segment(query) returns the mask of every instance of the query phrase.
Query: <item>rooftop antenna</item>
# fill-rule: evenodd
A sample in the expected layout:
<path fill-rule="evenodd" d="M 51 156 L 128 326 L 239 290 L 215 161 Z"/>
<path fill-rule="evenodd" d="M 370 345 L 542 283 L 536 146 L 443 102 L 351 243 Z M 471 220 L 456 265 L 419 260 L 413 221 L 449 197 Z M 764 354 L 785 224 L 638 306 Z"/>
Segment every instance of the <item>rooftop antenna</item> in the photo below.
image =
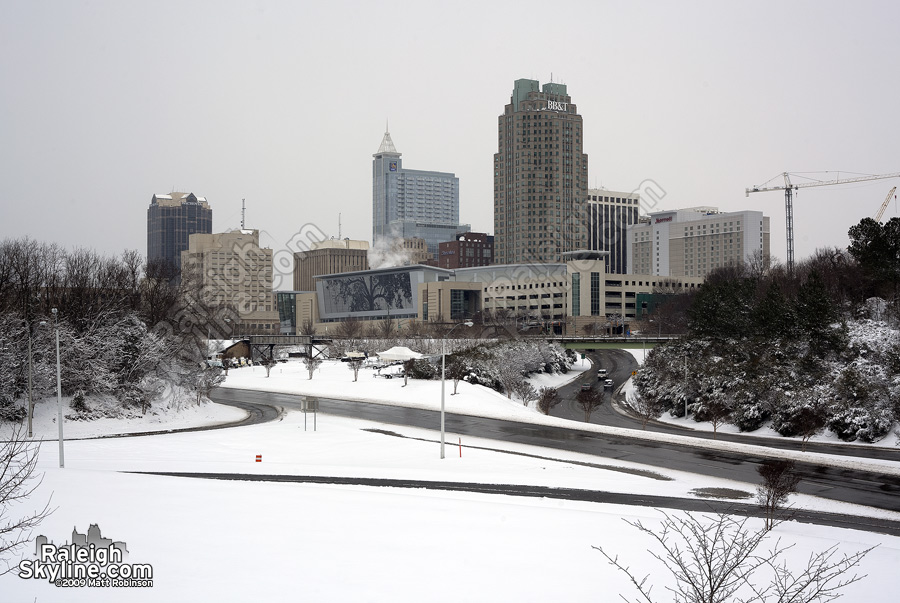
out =
<path fill-rule="evenodd" d="M 245 199 L 242 198 L 242 203 L 241 224 L 241 230 L 245 230 Z"/>

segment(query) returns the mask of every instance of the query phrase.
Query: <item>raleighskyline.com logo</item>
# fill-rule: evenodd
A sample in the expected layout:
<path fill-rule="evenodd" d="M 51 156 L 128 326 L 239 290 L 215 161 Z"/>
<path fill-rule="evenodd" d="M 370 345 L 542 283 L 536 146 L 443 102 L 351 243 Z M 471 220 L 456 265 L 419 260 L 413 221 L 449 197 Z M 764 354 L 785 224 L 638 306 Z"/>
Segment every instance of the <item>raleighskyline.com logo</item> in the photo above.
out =
<path fill-rule="evenodd" d="M 125 542 L 102 538 L 98 524 L 91 524 L 86 535 L 73 529 L 71 544 L 55 545 L 44 536 L 37 536 L 35 543 L 35 559 L 23 559 L 18 565 L 18 576 L 23 579 L 39 579 L 46 580 L 59 587 L 153 587 L 153 569 L 151 564 L 126 563 L 128 552 Z"/>

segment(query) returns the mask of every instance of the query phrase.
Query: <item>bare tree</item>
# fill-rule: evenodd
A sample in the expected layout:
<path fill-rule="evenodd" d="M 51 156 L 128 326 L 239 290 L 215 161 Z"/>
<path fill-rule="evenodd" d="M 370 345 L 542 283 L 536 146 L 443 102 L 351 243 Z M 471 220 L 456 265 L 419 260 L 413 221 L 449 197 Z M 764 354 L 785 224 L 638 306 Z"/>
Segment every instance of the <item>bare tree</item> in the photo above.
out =
<path fill-rule="evenodd" d="M 408 337 L 418 337 L 422 336 L 426 334 L 426 328 L 424 323 L 420 321 L 414 319 L 410 319 L 407 324 L 406 329 L 406 333 Z"/>
<path fill-rule="evenodd" d="M 312 318 L 306 318 L 299 323 L 298 328 L 298 334 L 304 336 L 312 336 L 316 334 L 315 324 Z"/>
<path fill-rule="evenodd" d="M 308 377 L 310 381 L 312 379 L 315 371 L 323 362 L 322 358 L 308 355 L 301 358 L 308 371 Z"/>
<path fill-rule="evenodd" d="M 797 433 L 802 437 L 802 451 L 806 451 L 806 445 L 810 438 L 822 432 L 827 423 L 828 417 L 827 409 L 825 405 L 820 403 L 802 406 L 796 410 L 794 421 L 797 426 Z"/>
<path fill-rule="evenodd" d="M 347 363 L 349 369 L 353 372 L 354 378 L 355 383 L 358 379 L 359 371 L 364 362 L 365 358 L 361 357 L 352 357 Z"/>
<path fill-rule="evenodd" d="M 733 413 L 733 407 L 726 401 L 716 397 L 703 401 L 700 416 L 709 421 L 713 427 L 714 439 L 716 439 L 718 427 L 728 422 Z"/>
<path fill-rule="evenodd" d="M 403 362 L 403 367 L 404 385 L 403 387 L 407 386 L 408 382 L 409 375 L 412 370 L 414 370 L 415 363 L 415 359 L 411 358 Z"/>
<path fill-rule="evenodd" d="M 652 292 L 655 294 L 670 295 L 676 294 L 680 292 L 679 286 L 679 282 L 677 279 L 664 277 L 657 280 Z"/>
<path fill-rule="evenodd" d="M 658 396 L 642 395 L 634 390 L 634 397 L 627 402 L 631 408 L 641 421 L 642 429 L 645 429 L 647 423 L 651 420 L 657 419 L 665 410 L 665 406 Z"/>
<path fill-rule="evenodd" d="M 12 571 L 15 566 L 11 566 L 8 560 L 20 547 L 31 540 L 31 531 L 52 513 L 48 502 L 39 511 L 26 511 L 22 517 L 18 514 L 24 507 L 16 507 L 32 495 L 41 483 L 41 478 L 35 476 L 35 472 L 40 444 L 27 440 L 21 423 L 16 423 L 12 427 L 7 438 L 0 442 L 0 576 Z M 10 514 L 15 510 L 16 515 Z"/>
<path fill-rule="evenodd" d="M 385 339 L 392 338 L 396 332 L 396 326 L 394 321 L 389 315 L 378 321 L 377 330 L 379 336 Z"/>
<path fill-rule="evenodd" d="M 362 332 L 362 325 L 361 321 L 354 317 L 348 317 L 337 325 L 337 335 L 342 338 L 353 339 L 358 338 Z"/>
<path fill-rule="evenodd" d="M 778 511 L 782 508 L 787 501 L 790 494 L 796 491 L 796 487 L 801 478 L 794 472 L 794 462 L 783 460 L 765 461 L 757 470 L 763 481 L 757 487 L 757 501 L 763 508 L 765 512 L 765 530 L 771 530 L 776 523 Z"/>
<path fill-rule="evenodd" d="M 558 390 L 556 388 L 548 387 L 542 387 L 538 393 L 538 408 L 544 415 L 549 415 L 550 410 L 561 402 Z"/>
<path fill-rule="evenodd" d="M 453 391 L 452 395 L 456 395 L 459 382 L 467 375 L 467 369 L 466 364 L 456 357 L 453 357 L 446 367 L 446 376 L 450 378 L 453 382 Z"/>
<path fill-rule="evenodd" d="M 780 264 L 777 259 L 764 252 L 761 248 L 750 253 L 746 261 L 748 268 L 749 276 L 756 280 L 761 280 L 769 275 L 771 272 L 780 268 Z"/>
<path fill-rule="evenodd" d="M 538 391 L 529 381 L 522 379 L 517 384 L 515 388 L 515 392 L 520 398 L 525 406 L 528 406 L 530 402 L 536 399 L 538 395 Z"/>
<path fill-rule="evenodd" d="M 523 379 L 521 370 L 511 360 L 507 359 L 500 365 L 499 376 L 499 381 L 505 392 L 510 400 L 517 386 Z"/>
<path fill-rule="evenodd" d="M 266 373 L 266 378 L 270 378 L 270 373 L 272 368 L 277 362 L 273 359 L 267 358 L 263 358 L 260 363 L 265 369 Z"/>
<path fill-rule="evenodd" d="M 579 406 L 585 412 L 585 422 L 589 422 L 591 414 L 602 405 L 603 400 L 603 396 L 592 388 L 588 390 L 580 390 L 576 395 L 576 400 Z"/>
<path fill-rule="evenodd" d="M 225 380 L 226 373 L 221 369 L 217 367 L 208 367 L 203 370 L 196 373 L 195 389 L 197 394 L 197 400 L 198 406 L 202 401 L 202 397 L 208 397 L 212 390 L 219 385 Z"/>
<path fill-rule="evenodd" d="M 840 590 L 866 577 L 855 574 L 847 575 L 874 547 L 837 558 L 837 545 L 809 557 L 805 567 L 791 568 L 781 556 L 793 545 L 782 545 L 779 541 L 762 554 L 756 552 L 769 534 L 767 529 L 753 530 L 748 527 L 749 518 L 735 518 L 724 513 L 712 516 L 694 515 L 673 516 L 663 513 L 664 519 L 661 526 L 655 529 L 643 525 L 641 521 L 625 521 L 650 537 L 662 551 L 649 550 L 650 555 L 659 561 L 675 580 L 675 587 L 667 587 L 664 600 L 679 603 L 724 603 L 730 601 L 766 603 L 807 603 L 831 601 L 841 596 Z M 651 595 L 653 584 L 648 582 L 650 574 L 639 580 L 617 557 L 610 556 L 602 547 L 593 546 L 615 567 L 625 573 L 641 597 L 632 601 L 655 602 Z"/>

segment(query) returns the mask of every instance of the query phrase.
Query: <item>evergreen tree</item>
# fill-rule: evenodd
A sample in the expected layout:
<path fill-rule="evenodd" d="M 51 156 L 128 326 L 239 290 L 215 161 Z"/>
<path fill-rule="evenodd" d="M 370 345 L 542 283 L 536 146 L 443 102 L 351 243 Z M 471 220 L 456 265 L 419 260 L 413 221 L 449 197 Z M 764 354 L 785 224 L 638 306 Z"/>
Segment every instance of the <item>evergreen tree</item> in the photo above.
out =
<path fill-rule="evenodd" d="M 701 337 L 724 338 L 745 338 L 751 335 L 753 328 L 753 301 L 755 290 L 754 282 L 748 278 L 737 278 L 730 280 L 720 280 L 708 283 L 701 288 L 688 312 L 692 333 Z"/>
<path fill-rule="evenodd" d="M 793 306 L 783 293 L 778 283 L 774 281 L 768 288 L 764 297 L 755 307 L 753 313 L 753 320 L 755 332 L 766 339 L 790 339 L 794 337 L 796 326 L 796 316 Z"/>
<path fill-rule="evenodd" d="M 797 311 L 797 323 L 801 333 L 809 339 L 811 349 L 814 354 L 821 356 L 827 349 L 836 347 L 838 343 L 840 332 L 831 326 L 838 318 L 838 311 L 834 302 L 829 296 L 818 272 L 812 271 L 798 290 L 796 305 Z"/>
<path fill-rule="evenodd" d="M 870 218 L 862 219 L 859 224 L 850 228 L 848 234 L 851 241 L 848 250 L 861 267 L 866 281 L 865 297 L 887 293 L 896 297 L 900 280 L 900 218 L 895 217 L 883 225 Z"/>

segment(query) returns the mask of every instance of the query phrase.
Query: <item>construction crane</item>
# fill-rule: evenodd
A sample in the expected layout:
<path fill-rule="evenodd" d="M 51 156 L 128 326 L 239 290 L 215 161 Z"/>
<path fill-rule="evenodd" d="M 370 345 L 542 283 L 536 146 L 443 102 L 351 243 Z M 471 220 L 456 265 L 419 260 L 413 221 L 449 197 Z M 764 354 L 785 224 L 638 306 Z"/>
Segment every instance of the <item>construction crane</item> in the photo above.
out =
<path fill-rule="evenodd" d="M 882 217 L 893 195 L 896 200 L 895 193 L 897 188 L 895 185 L 889 192 L 883 203 L 874 218 L 875 221 L 880 223 Z"/>
<path fill-rule="evenodd" d="M 900 177 L 900 172 L 880 175 L 869 175 L 843 179 L 839 178 L 826 181 L 817 181 L 797 183 L 792 183 L 790 178 L 792 174 L 785 172 L 781 174 L 784 180 L 784 186 L 773 186 L 759 185 L 744 189 L 748 198 L 750 193 L 784 190 L 785 198 L 787 252 L 786 265 L 791 272 L 794 266 L 793 208 L 792 203 L 793 191 L 801 188 L 847 184 L 889 178 Z"/>

